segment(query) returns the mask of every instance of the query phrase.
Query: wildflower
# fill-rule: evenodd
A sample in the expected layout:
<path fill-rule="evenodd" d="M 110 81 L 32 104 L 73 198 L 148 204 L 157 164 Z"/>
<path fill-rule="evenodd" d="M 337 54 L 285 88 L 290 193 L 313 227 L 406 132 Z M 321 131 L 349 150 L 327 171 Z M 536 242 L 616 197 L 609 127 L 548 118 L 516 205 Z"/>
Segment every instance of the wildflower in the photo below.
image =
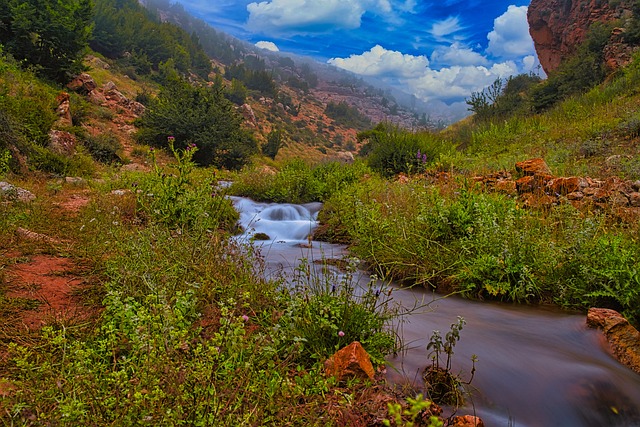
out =
<path fill-rule="evenodd" d="M 243 321 L 246 322 L 249 320 L 249 316 L 245 315 L 243 315 L 242 318 Z"/>
<path fill-rule="evenodd" d="M 150 153 L 153 153 L 155 151 L 153 147 L 150 147 L 149 150 Z"/>
<path fill-rule="evenodd" d="M 420 150 L 418 150 L 417 153 L 416 157 L 419 161 L 422 157 L 422 155 Z"/>
<path fill-rule="evenodd" d="M 173 142 L 175 141 L 175 137 L 173 136 L 168 136 L 168 140 L 169 142 Z"/>
<path fill-rule="evenodd" d="M 342 331 L 339 331 L 338 334 L 339 337 L 344 337 L 345 335 L 346 334 Z"/>
<path fill-rule="evenodd" d="M 427 162 L 427 156 L 428 155 L 424 154 L 422 156 L 422 162 L 425 163 Z"/>
<path fill-rule="evenodd" d="M 214 198 L 217 196 L 217 191 L 216 193 L 215 191 L 211 193 L 211 197 Z"/>

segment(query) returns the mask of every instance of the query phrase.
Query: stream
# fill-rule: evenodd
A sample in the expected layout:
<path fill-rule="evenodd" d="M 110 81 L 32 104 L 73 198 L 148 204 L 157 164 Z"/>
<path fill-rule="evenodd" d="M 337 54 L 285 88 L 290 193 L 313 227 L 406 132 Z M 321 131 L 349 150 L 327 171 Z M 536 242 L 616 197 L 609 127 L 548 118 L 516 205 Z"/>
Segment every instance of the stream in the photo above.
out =
<path fill-rule="evenodd" d="M 453 355 L 453 372 L 468 380 L 472 366 L 471 355 L 477 355 L 475 376 L 470 386 L 471 394 L 466 406 L 458 410 L 459 414 L 475 414 L 482 418 L 487 427 L 495 426 L 568 427 L 640 426 L 640 377 L 611 357 L 601 332 L 586 328 L 585 314 L 573 314 L 553 309 L 465 300 L 460 298 L 435 295 L 425 289 L 393 287 L 393 300 L 407 307 L 413 307 L 417 301 L 428 301 L 429 305 L 406 316 L 400 328 L 402 339 L 408 348 L 400 355 L 388 358 L 387 380 L 396 384 L 408 383 L 418 387 L 422 386 L 422 371 L 430 362 L 427 356 L 426 345 L 433 330 L 438 330 L 444 335 L 460 315 L 467 321 Z M 267 275 L 291 277 L 300 260 L 339 259 L 348 254 L 344 246 L 317 242 L 308 242 L 307 238 L 317 224 L 317 214 L 321 207 L 320 203 L 301 205 L 257 203 L 245 198 L 232 197 L 245 233 L 237 238 L 249 242 L 255 233 L 265 233 L 270 239 L 255 242 L 265 260 Z"/>

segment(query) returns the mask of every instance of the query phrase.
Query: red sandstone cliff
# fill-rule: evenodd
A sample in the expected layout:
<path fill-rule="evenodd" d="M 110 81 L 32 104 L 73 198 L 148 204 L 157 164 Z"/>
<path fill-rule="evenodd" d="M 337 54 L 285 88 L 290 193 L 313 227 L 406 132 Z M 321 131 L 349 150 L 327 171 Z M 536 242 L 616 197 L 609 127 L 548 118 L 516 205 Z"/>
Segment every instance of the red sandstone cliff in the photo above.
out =
<path fill-rule="evenodd" d="M 575 51 L 576 47 L 585 39 L 589 28 L 594 22 L 613 22 L 618 26 L 623 27 L 631 15 L 629 0 L 616 1 L 600 0 L 532 0 L 528 9 L 528 19 L 530 30 L 540 62 L 546 73 L 555 70 L 563 59 Z M 614 32 L 611 40 L 605 51 L 605 58 L 610 67 L 614 69 L 626 64 L 630 58 L 630 47 L 621 44 L 623 28 L 617 28 Z"/>

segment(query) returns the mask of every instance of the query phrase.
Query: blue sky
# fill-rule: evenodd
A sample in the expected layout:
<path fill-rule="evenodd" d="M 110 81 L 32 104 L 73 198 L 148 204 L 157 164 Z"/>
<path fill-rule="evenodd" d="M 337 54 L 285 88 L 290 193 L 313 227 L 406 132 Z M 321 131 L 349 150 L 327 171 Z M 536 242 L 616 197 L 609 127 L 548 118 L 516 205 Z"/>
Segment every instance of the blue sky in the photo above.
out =
<path fill-rule="evenodd" d="M 414 95 L 432 105 L 434 110 L 458 119 L 468 112 L 464 101 L 471 93 L 489 85 L 497 78 L 537 70 L 537 59 L 528 30 L 526 15 L 529 0 L 450 0 L 432 1 L 410 0 L 266 0 L 262 1 L 238 0 L 178 0 L 190 12 L 218 29 L 263 48 L 308 56 L 366 77 L 374 77 Z"/>

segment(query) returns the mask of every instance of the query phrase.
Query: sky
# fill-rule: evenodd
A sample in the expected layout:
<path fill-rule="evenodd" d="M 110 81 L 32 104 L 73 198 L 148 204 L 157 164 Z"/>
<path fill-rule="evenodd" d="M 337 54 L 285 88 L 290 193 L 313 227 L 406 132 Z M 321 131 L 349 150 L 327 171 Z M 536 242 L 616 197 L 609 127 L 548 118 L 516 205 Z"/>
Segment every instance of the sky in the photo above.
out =
<path fill-rule="evenodd" d="M 528 72 L 542 74 L 528 29 L 526 14 L 529 0 L 269 0 L 262 1 L 237 0 L 178 0 L 193 15 L 208 22 L 212 27 L 268 50 L 307 56 L 366 77 L 373 77 L 427 102 L 433 110 L 457 120 L 468 113 L 466 98 L 501 78 Z"/>

